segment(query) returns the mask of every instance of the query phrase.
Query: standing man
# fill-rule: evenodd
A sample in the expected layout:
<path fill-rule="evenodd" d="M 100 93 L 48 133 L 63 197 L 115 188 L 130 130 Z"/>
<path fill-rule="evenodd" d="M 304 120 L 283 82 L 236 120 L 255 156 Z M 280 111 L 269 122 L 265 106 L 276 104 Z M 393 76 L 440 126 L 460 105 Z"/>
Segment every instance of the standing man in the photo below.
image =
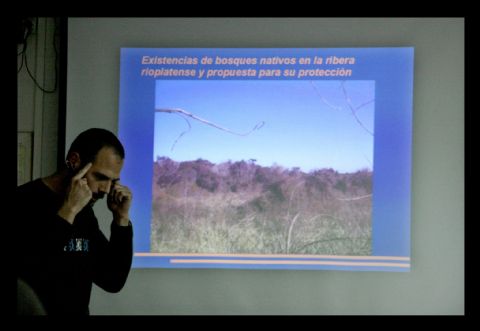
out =
<path fill-rule="evenodd" d="M 44 307 L 47 314 L 89 315 L 89 303 L 93 282 L 106 291 L 114 293 L 122 289 L 126 281 L 131 266 L 133 250 L 132 245 L 133 232 L 129 212 L 132 201 L 132 194 L 129 188 L 120 184 L 120 175 L 125 156 L 124 148 L 116 136 L 108 130 L 94 128 L 83 132 L 74 140 L 67 154 L 65 165 L 57 172 L 47 177 L 37 179 L 18 187 L 16 191 L 17 210 L 20 214 L 16 221 L 15 238 L 17 257 L 17 277 L 27 283 L 37 295 Z M 104 197 L 112 216 L 110 241 L 102 234 L 92 207 L 96 202 Z"/>

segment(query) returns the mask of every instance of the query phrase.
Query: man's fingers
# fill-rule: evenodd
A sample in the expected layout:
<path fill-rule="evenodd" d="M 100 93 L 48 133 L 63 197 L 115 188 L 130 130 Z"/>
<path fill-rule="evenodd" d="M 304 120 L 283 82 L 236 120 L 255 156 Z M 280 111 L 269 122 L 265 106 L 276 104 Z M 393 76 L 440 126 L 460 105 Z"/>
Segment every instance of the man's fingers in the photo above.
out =
<path fill-rule="evenodd" d="M 76 180 L 83 178 L 92 165 L 92 164 L 93 163 L 89 162 L 72 178 Z"/>
<path fill-rule="evenodd" d="M 131 199 L 131 192 L 128 187 L 116 183 L 114 187 L 112 189 L 108 197 L 117 203 L 121 203 L 124 199 Z"/>

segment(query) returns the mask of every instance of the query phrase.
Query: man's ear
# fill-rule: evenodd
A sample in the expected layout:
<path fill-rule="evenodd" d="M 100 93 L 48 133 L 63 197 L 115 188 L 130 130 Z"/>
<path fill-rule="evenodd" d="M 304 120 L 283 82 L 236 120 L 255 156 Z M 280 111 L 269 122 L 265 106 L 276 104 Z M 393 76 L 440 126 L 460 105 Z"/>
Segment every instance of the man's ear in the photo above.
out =
<path fill-rule="evenodd" d="M 75 152 L 72 152 L 68 154 L 66 162 L 67 166 L 70 165 L 70 169 L 74 171 L 78 169 L 81 165 L 81 159 L 79 153 Z"/>

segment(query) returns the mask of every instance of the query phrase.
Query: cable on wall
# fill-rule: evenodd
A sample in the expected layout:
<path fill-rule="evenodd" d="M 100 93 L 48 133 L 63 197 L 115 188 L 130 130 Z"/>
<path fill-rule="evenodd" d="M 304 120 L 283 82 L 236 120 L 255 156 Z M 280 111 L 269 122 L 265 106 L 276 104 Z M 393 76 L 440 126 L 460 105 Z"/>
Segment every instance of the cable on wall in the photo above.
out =
<path fill-rule="evenodd" d="M 21 71 L 24 66 L 29 76 L 38 88 L 45 93 L 52 93 L 56 92 L 58 83 L 57 81 L 58 71 L 58 52 L 56 43 L 56 39 L 58 27 L 57 19 L 53 18 L 54 22 L 53 43 L 53 48 L 55 55 L 55 64 L 54 85 L 52 89 L 47 89 L 39 84 L 37 80 L 30 70 L 28 63 L 26 53 L 27 55 L 28 37 L 32 34 L 34 26 L 38 28 L 38 18 L 35 19 L 35 26 L 30 17 L 21 17 L 18 22 L 17 29 L 17 44 L 23 44 L 22 50 L 16 55 L 21 57 L 21 62 L 19 67 L 17 70 L 17 75 Z"/>

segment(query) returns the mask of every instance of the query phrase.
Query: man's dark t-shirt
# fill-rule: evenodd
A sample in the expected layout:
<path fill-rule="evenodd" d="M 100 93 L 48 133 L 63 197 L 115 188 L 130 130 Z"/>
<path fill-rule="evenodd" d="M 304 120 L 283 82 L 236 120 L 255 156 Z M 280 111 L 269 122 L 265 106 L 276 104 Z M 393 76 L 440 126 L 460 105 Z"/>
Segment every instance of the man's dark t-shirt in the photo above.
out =
<path fill-rule="evenodd" d="M 16 188 L 17 209 L 20 215 L 16 220 L 14 242 L 17 255 L 17 276 L 29 284 L 39 297 L 48 314 L 88 315 L 92 282 L 108 292 L 119 292 L 125 284 L 131 266 L 133 250 L 132 245 L 133 230 L 131 225 L 123 227 L 112 222 L 110 241 L 106 238 L 99 228 L 98 222 L 91 207 L 87 206 L 78 214 L 72 225 L 56 214 L 63 202 L 59 196 L 45 185 L 40 178 Z"/>

